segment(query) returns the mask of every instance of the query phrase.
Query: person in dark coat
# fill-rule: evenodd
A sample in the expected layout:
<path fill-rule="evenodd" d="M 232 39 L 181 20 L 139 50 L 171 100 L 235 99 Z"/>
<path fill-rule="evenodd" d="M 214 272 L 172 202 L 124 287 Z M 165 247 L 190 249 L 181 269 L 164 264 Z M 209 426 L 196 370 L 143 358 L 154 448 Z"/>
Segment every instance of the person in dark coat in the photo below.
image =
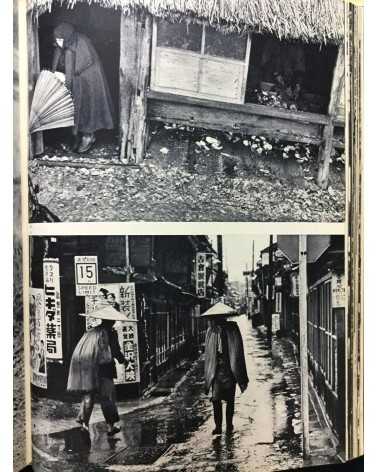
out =
<path fill-rule="evenodd" d="M 118 313 L 110 306 L 105 309 L 101 309 L 101 316 L 109 319 L 102 319 L 101 324 L 87 331 L 79 341 L 72 355 L 67 386 L 68 391 L 82 393 L 82 400 L 80 410 L 76 421 L 88 432 L 89 422 L 93 409 L 95 397 L 98 396 L 103 414 L 108 427 L 108 435 L 112 436 L 121 430 L 115 424 L 120 420 L 116 403 L 115 388 L 113 379 L 118 377 L 114 359 L 123 364 L 125 359 L 118 341 L 118 334 L 113 328 L 115 320 L 109 318 L 113 317 L 120 320 Z"/>
<path fill-rule="evenodd" d="M 72 93 L 75 107 L 74 125 L 73 129 L 74 141 L 73 149 L 81 153 L 87 152 L 95 142 L 95 133 L 98 129 L 114 129 L 113 114 L 113 107 L 108 85 L 101 62 L 89 38 L 75 30 L 74 26 L 68 23 L 62 23 L 54 29 L 55 48 L 52 66 L 52 72 L 59 70 L 65 73 L 65 83 Z"/>
<path fill-rule="evenodd" d="M 211 390 L 211 400 L 213 404 L 213 410 L 215 426 L 213 433 L 215 435 L 221 434 L 223 418 L 222 401 L 226 402 L 226 432 L 230 434 L 233 430 L 233 421 L 236 386 L 238 384 L 242 393 L 246 390 L 249 381 L 246 366 L 242 338 L 237 322 L 227 321 L 227 315 L 235 315 L 235 310 L 221 303 L 218 303 L 202 315 L 208 317 L 210 324 L 206 334 L 205 347 L 205 389 L 208 394 Z"/>

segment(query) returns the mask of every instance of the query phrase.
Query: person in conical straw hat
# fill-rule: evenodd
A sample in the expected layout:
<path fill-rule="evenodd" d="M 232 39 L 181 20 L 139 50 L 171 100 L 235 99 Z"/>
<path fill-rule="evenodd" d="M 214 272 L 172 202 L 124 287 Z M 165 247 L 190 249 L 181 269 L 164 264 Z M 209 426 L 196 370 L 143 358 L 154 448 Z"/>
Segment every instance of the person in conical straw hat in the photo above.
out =
<path fill-rule="evenodd" d="M 117 408 L 114 383 L 113 379 L 117 377 L 115 359 L 122 364 L 126 361 L 118 341 L 117 333 L 113 327 L 116 321 L 125 321 L 125 316 L 109 304 L 102 304 L 93 312 L 89 314 L 90 318 L 97 318 L 102 320 L 100 324 L 88 330 L 79 341 L 72 355 L 67 385 L 67 390 L 71 392 L 77 392 L 82 394 L 81 407 L 76 421 L 87 431 L 89 430 L 89 422 L 92 412 L 96 395 L 98 397 L 108 429 L 108 435 L 112 436 L 121 430 L 116 424 L 120 420 Z"/>
<path fill-rule="evenodd" d="M 213 404 L 213 410 L 215 426 L 212 434 L 217 435 L 222 434 L 222 424 L 223 420 L 222 401 L 226 401 L 226 433 L 231 433 L 233 430 L 233 423 L 234 409 L 236 385 L 239 385 L 241 392 L 245 392 L 249 381 L 246 366 L 242 337 L 237 323 L 233 321 L 228 321 L 227 317 L 236 315 L 236 311 L 223 303 L 218 302 L 200 316 L 207 318 L 209 322 L 209 327 L 206 334 L 205 347 L 205 386 L 206 394 L 211 393 L 211 400 Z"/>

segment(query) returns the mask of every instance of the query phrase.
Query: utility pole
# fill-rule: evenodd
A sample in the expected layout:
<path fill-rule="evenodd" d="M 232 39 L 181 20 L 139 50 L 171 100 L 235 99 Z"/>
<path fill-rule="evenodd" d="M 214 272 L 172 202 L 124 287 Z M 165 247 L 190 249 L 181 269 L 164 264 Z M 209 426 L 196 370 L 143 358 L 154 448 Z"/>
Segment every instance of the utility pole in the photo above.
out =
<path fill-rule="evenodd" d="M 303 431 L 303 452 L 304 458 L 308 457 L 310 452 L 309 435 L 309 400 L 308 377 L 308 351 L 307 332 L 308 328 L 307 323 L 307 293 L 308 289 L 307 282 L 307 235 L 299 235 L 299 314 L 300 344 L 300 357 L 301 379 L 301 408 Z"/>
<path fill-rule="evenodd" d="M 126 274 L 126 282 L 130 282 L 130 275 L 131 270 L 130 263 L 130 251 L 129 240 L 129 236 L 125 236 L 125 256 Z"/>
<path fill-rule="evenodd" d="M 268 342 L 271 348 L 272 342 L 272 315 L 273 309 L 272 311 L 273 305 L 272 301 L 273 289 L 273 235 L 270 235 L 269 246 L 269 262 L 268 289 L 267 312 L 267 330 Z"/>
<path fill-rule="evenodd" d="M 217 250 L 219 263 L 218 264 L 218 286 L 217 288 L 220 296 L 224 296 L 224 287 L 223 266 L 223 246 L 222 235 L 217 235 Z"/>

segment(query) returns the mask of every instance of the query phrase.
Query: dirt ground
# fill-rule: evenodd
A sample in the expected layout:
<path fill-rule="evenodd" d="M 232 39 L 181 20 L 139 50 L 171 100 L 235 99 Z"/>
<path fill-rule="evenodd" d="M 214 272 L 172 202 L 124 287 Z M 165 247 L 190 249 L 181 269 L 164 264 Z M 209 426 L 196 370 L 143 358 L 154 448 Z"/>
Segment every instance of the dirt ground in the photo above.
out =
<path fill-rule="evenodd" d="M 46 147 L 46 153 L 30 162 L 30 176 L 39 189 L 38 199 L 63 221 L 235 221 L 268 222 L 272 221 L 337 222 L 345 221 L 345 207 L 344 165 L 335 160 L 331 167 L 329 188 L 322 191 L 315 183 L 317 171 L 316 150 L 307 146 L 286 147 L 281 143 L 274 143 L 254 137 L 248 140 L 228 135 L 175 128 L 167 125 L 151 131 L 152 139 L 145 159 L 140 166 L 121 166 L 118 159 L 118 147 L 113 143 L 98 144 L 85 156 Z M 287 158 L 281 157 L 287 148 Z"/>

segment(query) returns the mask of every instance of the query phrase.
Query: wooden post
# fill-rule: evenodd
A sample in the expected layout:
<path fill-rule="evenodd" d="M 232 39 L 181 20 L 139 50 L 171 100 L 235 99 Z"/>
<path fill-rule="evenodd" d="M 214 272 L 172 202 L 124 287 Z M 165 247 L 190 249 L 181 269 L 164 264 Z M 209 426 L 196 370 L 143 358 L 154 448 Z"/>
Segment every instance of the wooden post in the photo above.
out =
<path fill-rule="evenodd" d="M 324 127 L 323 134 L 323 140 L 319 150 L 319 167 L 317 179 L 317 183 L 321 188 L 326 189 L 328 185 L 329 171 L 330 162 L 333 145 L 334 122 L 337 116 L 338 107 L 343 89 L 344 91 L 345 67 L 345 54 L 344 47 L 342 44 L 339 48 L 333 76 L 330 98 L 328 109 L 329 123 Z"/>
<path fill-rule="evenodd" d="M 28 49 L 28 75 L 29 97 L 29 109 L 33 95 L 35 84 L 38 78 L 40 71 L 39 41 L 38 36 L 38 18 L 31 10 L 27 15 L 27 27 Z M 43 138 L 43 132 L 38 132 L 33 134 L 33 136 L 29 138 L 32 142 L 30 148 L 33 154 L 28 158 L 32 158 L 33 155 L 37 155 L 43 153 L 44 149 Z"/>
<path fill-rule="evenodd" d="M 273 295 L 273 235 L 270 235 L 269 244 L 269 266 L 268 285 L 267 316 L 267 332 L 268 342 L 271 348 L 272 346 L 272 325 L 273 303 L 272 299 Z"/>
<path fill-rule="evenodd" d="M 152 37 L 152 18 L 150 14 L 133 12 L 129 15 L 121 15 L 120 34 L 120 147 L 120 160 L 125 163 L 132 164 L 141 162 L 145 154 L 147 126 L 147 99 L 146 95 L 150 76 L 150 64 Z"/>
<path fill-rule="evenodd" d="M 307 236 L 301 234 L 299 237 L 299 311 L 300 351 L 301 385 L 301 410 L 303 430 L 303 454 L 304 458 L 308 457 L 310 453 L 309 436 L 309 400 L 308 377 L 308 365 L 307 320 Z"/>

